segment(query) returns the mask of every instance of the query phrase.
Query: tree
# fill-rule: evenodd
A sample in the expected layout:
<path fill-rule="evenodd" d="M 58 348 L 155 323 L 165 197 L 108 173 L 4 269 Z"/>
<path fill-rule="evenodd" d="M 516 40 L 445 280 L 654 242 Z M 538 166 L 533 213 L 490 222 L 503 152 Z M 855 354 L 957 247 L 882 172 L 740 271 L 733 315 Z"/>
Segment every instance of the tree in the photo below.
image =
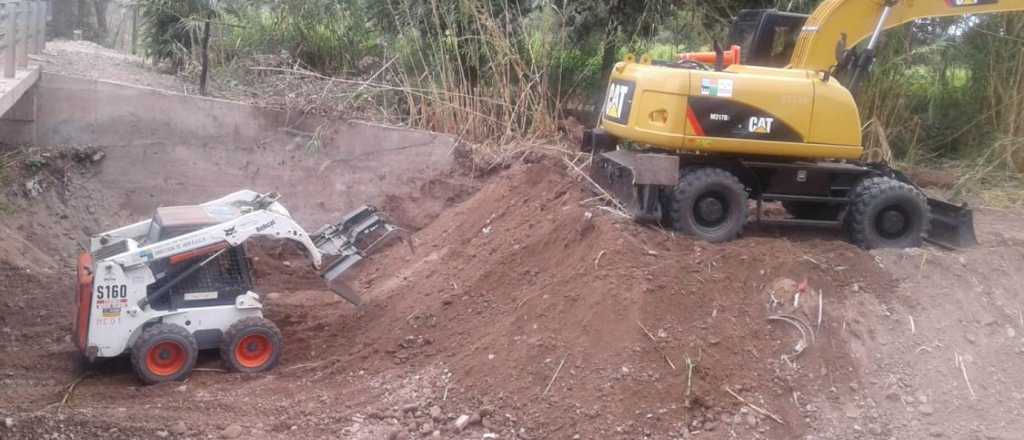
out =
<path fill-rule="evenodd" d="M 201 67 L 199 82 L 199 94 L 206 96 L 209 71 L 209 43 L 211 36 L 211 24 L 220 20 L 228 11 L 227 7 L 217 0 L 143 0 L 141 4 L 144 30 L 144 47 L 147 55 L 158 61 L 169 60 L 179 64 L 187 55 L 193 55 L 193 50 L 198 44 Z"/>

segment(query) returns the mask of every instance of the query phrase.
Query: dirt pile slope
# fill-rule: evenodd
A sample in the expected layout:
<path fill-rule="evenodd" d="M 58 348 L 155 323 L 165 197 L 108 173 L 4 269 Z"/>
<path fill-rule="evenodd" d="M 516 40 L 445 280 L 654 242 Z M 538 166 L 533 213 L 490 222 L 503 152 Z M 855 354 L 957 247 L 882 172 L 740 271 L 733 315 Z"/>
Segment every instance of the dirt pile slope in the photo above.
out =
<path fill-rule="evenodd" d="M 714 246 L 641 226 L 586 202 L 592 194 L 558 167 L 540 164 L 517 167 L 493 177 L 471 198 L 431 219 L 415 209 L 422 200 L 393 198 L 387 202 L 424 228 L 415 233 L 416 253 L 397 245 L 367 261 L 354 280 L 367 298 L 367 305 L 357 310 L 324 290 L 304 259 L 287 246 L 255 248 L 259 292 L 265 296 L 268 317 L 281 326 L 287 345 L 281 367 L 264 375 L 223 374 L 215 354 L 202 355 L 198 370 L 187 383 L 140 387 L 126 361 L 103 362 L 79 383 L 65 405 L 59 404 L 81 372 L 73 369 L 71 344 L 65 340 L 70 327 L 69 272 L 37 273 L 6 264 L 0 293 L 5 343 L 0 351 L 0 416 L 14 418 L 13 438 L 35 438 L 47 433 L 109 433 L 113 437 L 215 437 L 234 424 L 251 438 L 407 438 L 438 434 L 445 438 L 477 439 L 489 432 L 504 438 L 676 438 L 680 437 L 789 439 L 812 433 L 821 439 L 843 439 L 888 429 L 888 421 L 865 389 L 882 387 L 861 372 L 871 361 L 875 330 L 863 320 L 896 285 L 872 256 L 827 234 L 777 237 L 755 229 L 740 241 Z M 59 223 L 68 233 L 79 209 L 55 200 L 14 215 L 20 233 L 35 233 L 41 250 L 60 244 L 30 226 L 32 220 L 65 208 L 73 215 Z M 799 356 L 786 359 L 801 338 L 797 329 L 765 319 L 783 311 L 798 316 L 815 328 L 815 341 Z M 424 185 L 421 198 L 443 205 L 455 203 L 462 192 L 447 190 L 443 175 L 435 191 Z M 783 424 L 742 404 L 732 393 L 779 418 Z M 104 200 L 117 201 L 123 188 L 102 188 Z M 473 416 L 464 431 L 452 428 L 459 415 Z M 818 293 L 824 298 L 822 325 L 817 329 Z M 21 295 L 31 285 L 42 295 Z M 52 298 L 44 308 L 38 297 Z"/>
<path fill-rule="evenodd" d="M 448 405 L 466 411 L 482 407 L 497 408 L 504 420 L 489 427 L 521 432 L 528 438 L 606 438 L 610 435 L 636 439 L 653 433 L 681 435 L 683 431 L 752 432 L 771 438 L 792 438 L 822 415 L 808 405 L 857 405 L 848 385 L 859 381 L 857 363 L 840 334 L 846 293 L 889 289 L 892 281 L 868 255 L 843 242 L 811 240 L 797 243 L 770 238 L 750 238 L 722 246 L 710 245 L 642 226 L 582 202 L 591 196 L 561 170 L 544 165 L 520 167 L 498 177 L 468 201 L 446 212 L 415 236 L 416 254 L 397 246 L 365 265 L 360 282 L 370 304 L 343 325 L 329 310 L 305 315 L 298 330 L 307 333 L 318 326 L 328 336 L 316 341 L 317 358 L 337 356 L 351 368 L 381 370 L 440 366 L 451 373 L 445 391 Z M 818 291 L 828 304 L 815 345 L 789 363 L 782 358 L 799 341 L 799 332 L 782 324 L 770 324 L 765 317 L 792 309 L 793 295 L 803 289 L 799 315 L 816 322 Z M 724 387 L 780 416 L 785 426 L 742 406 Z M 772 297 L 785 304 L 769 308 Z"/>

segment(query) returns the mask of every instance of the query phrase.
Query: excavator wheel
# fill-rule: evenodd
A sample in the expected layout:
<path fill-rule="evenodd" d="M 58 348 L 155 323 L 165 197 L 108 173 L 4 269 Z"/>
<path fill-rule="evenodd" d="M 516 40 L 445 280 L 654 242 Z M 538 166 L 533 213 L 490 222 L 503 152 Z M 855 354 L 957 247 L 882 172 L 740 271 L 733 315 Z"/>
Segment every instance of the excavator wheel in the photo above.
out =
<path fill-rule="evenodd" d="M 220 350 L 221 356 L 226 365 L 233 370 L 245 373 L 255 373 L 269 370 L 275 367 L 279 360 L 283 346 L 283 342 L 280 330 L 270 321 L 264 318 L 251 317 L 242 319 L 230 326 L 224 337 Z"/>
<path fill-rule="evenodd" d="M 848 214 L 845 222 L 852 241 L 859 246 L 867 249 L 880 248 L 903 248 L 920 246 L 928 230 L 929 224 L 929 209 L 926 197 L 921 191 L 907 184 L 888 177 L 872 177 L 864 180 L 854 189 Z"/>
<path fill-rule="evenodd" d="M 744 186 L 735 175 L 721 168 L 703 167 L 685 170 L 672 193 L 671 208 L 671 216 L 674 229 L 688 234 L 709 242 L 724 242 L 736 238 L 742 230 L 747 218 L 747 205 L 748 195 Z"/>
<path fill-rule="evenodd" d="M 195 339 L 185 328 L 178 325 L 165 323 L 158 323 L 145 329 L 133 345 L 131 352 L 131 363 L 136 372 L 143 382 L 147 384 L 153 384 L 171 381 L 180 381 L 185 379 L 192 373 L 197 357 L 198 349 Z"/>
<path fill-rule="evenodd" d="M 793 201 L 783 201 L 782 205 L 786 211 L 796 219 L 817 220 L 832 221 L 838 219 L 842 211 L 842 206 L 829 204 L 809 202 Z"/>

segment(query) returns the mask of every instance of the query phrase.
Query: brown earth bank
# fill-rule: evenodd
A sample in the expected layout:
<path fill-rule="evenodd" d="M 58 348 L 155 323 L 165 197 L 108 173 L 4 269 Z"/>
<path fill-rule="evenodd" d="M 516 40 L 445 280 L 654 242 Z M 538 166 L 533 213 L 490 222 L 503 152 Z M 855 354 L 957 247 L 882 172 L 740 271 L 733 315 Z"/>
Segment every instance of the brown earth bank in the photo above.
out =
<path fill-rule="evenodd" d="M 96 185 L 91 159 L 68 155 L 36 191 L 24 185 L 38 173 L 8 176 L 0 265 L 0 435 L 4 438 L 226 438 L 670 439 L 1014 438 L 1023 429 L 1024 375 L 1015 366 L 1024 355 L 1024 302 L 1020 290 L 1024 245 L 1018 212 L 982 210 L 978 213 L 980 247 L 955 253 L 932 248 L 865 252 L 847 243 L 835 232 L 751 227 L 743 239 L 717 246 L 636 224 L 593 203 L 586 185 L 561 167 L 544 163 L 518 166 L 468 186 L 463 175 L 424 176 L 421 195 L 387 198 L 386 209 L 408 219 L 416 250 L 396 245 L 369 259 L 354 277 L 368 303 L 358 309 L 327 292 L 296 249 L 269 242 L 250 247 L 267 316 L 281 326 L 287 347 L 281 366 L 266 374 L 225 373 L 215 352 L 201 355 L 198 371 L 186 382 L 142 387 L 124 359 L 80 367 L 70 341 L 72 260 L 77 245 L 89 233 L 129 221 L 117 207 L 129 189 Z M 803 323 L 805 338 L 795 325 L 768 318 L 780 314 Z"/>

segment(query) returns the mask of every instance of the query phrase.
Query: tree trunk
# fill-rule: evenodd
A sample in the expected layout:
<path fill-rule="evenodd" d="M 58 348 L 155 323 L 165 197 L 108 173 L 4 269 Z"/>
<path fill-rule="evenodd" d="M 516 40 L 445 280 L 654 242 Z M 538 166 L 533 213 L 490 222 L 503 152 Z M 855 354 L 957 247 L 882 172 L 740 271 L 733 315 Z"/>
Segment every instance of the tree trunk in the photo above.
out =
<path fill-rule="evenodd" d="M 208 50 L 211 28 L 210 20 L 204 21 L 201 45 L 201 69 L 199 89 L 200 95 L 205 96 L 207 95 L 207 85 L 209 66 L 209 57 Z"/>
<path fill-rule="evenodd" d="M 107 37 L 109 30 L 108 31 L 107 15 L 108 5 L 110 0 L 93 0 L 94 8 L 96 17 L 97 31 L 100 42 L 102 42 Z"/>
<path fill-rule="evenodd" d="M 610 76 L 612 70 L 617 61 L 618 46 L 616 43 L 614 34 L 608 31 L 602 44 L 601 66 L 600 77 L 606 81 Z M 597 89 L 592 91 L 591 100 L 596 112 L 600 112 L 604 104 L 606 83 L 599 85 Z"/>

